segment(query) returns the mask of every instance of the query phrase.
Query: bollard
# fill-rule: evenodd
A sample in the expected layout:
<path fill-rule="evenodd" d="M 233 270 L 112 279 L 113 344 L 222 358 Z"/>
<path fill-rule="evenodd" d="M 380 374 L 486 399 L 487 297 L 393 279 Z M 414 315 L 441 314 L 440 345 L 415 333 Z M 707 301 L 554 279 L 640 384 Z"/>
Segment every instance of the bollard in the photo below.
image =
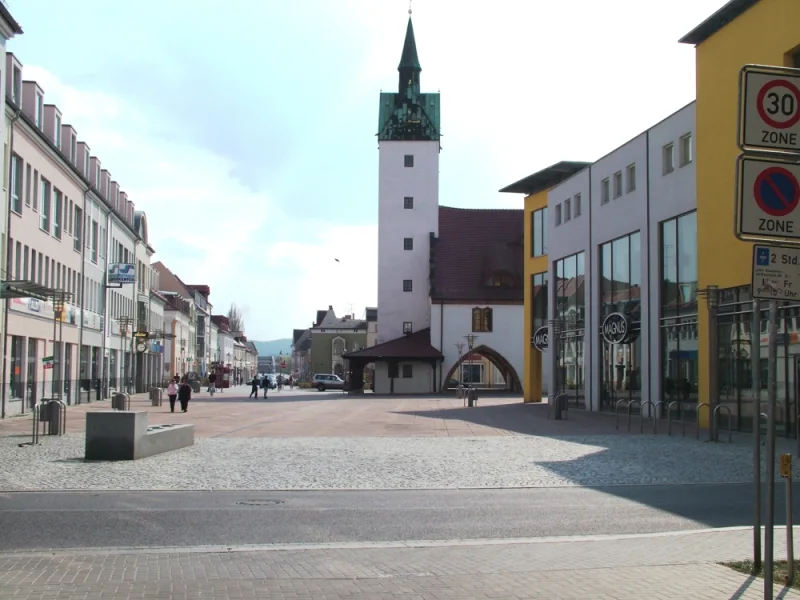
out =
<path fill-rule="evenodd" d="M 156 407 L 160 407 L 162 404 L 162 390 L 156 387 L 152 387 L 150 390 L 150 394 L 151 406 Z"/>
<path fill-rule="evenodd" d="M 787 555 L 787 568 L 786 585 L 791 586 L 794 578 L 793 533 L 792 489 L 792 454 L 786 453 L 780 455 L 780 476 L 785 479 L 786 487 L 786 533 Z"/>

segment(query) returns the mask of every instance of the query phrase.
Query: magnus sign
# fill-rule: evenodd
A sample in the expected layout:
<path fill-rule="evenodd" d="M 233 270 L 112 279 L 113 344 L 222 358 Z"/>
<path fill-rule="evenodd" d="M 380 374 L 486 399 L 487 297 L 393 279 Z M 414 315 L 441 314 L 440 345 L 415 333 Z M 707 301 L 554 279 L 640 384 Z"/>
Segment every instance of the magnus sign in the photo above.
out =
<path fill-rule="evenodd" d="M 549 338 L 548 327 L 544 326 L 536 330 L 532 338 L 532 344 L 538 351 L 544 352 L 548 350 L 548 344 Z"/>
<path fill-rule="evenodd" d="M 631 324 L 628 317 L 622 313 L 616 312 L 608 315 L 604 320 L 602 324 L 602 338 L 609 344 L 627 344 L 633 341 L 634 333 L 631 329 Z"/>

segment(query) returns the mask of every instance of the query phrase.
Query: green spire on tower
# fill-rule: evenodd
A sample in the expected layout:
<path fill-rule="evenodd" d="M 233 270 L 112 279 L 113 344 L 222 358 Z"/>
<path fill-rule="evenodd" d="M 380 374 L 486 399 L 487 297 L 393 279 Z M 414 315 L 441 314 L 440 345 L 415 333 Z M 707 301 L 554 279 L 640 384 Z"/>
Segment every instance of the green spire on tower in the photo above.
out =
<path fill-rule="evenodd" d="M 407 70 L 421 71 L 421 65 L 420 65 L 416 47 L 414 31 L 411 17 L 409 16 L 403 50 L 398 70 L 409 69 Z"/>

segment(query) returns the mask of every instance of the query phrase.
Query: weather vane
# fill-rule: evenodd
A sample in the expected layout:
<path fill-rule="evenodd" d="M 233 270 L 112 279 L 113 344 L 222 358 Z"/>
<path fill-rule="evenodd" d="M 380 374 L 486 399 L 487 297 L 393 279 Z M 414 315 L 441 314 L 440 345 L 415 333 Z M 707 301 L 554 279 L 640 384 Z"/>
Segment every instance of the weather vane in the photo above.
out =
<path fill-rule="evenodd" d="M 411 15 L 412 13 L 412 0 L 409 0 L 409 5 L 408 14 Z"/>

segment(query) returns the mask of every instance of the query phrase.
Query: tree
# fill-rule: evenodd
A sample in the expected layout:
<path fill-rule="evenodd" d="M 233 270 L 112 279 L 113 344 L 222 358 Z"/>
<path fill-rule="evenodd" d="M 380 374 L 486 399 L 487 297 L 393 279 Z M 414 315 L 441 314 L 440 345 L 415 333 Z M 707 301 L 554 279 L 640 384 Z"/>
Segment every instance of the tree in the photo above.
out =
<path fill-rule="evenodd" d="M 243 316 L 240 310 L 235 303 L 232 303 L 230 308 L 227 314 L 228 321 L 232 332 L 244 332 L 244 323 Z"/>

